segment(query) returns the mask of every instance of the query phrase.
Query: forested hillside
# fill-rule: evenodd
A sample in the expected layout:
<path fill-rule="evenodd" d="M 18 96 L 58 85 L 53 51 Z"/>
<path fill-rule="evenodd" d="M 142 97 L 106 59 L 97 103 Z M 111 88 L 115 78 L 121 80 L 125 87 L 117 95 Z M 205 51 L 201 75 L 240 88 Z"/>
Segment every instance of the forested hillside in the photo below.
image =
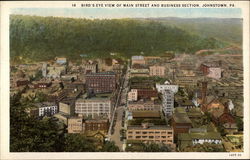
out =
<path fill-rule="evenodd" d="M 214 37 L 222 41 L 224 41 L 235 44 L 241 47 L 242 43 L 243 20 L 239 18 L 187 18 L 167 17 L 164 17 L 160 18 L 148 18 L 149 20 L 153 20 L 167 25 L 176 26 L 188 32 L 193 34 L 197 34 L 203 37 Z"/>
<path fill-rule="evenodd" d="M 11 15 L 10 20 L 10 48 L 11 60 L 15 60 L 27 58 L 31 59 L 35 61 L 42 60 L 47 60 L 59 56 L 65 56 L 72 59 L 76 59 L 80 57 L 80 53 L 94 57 L 106 56 L 113 52 L 119 53 L 124 57 L 128 57 L 142 52 L 146 55 L 158 55 L 163 53 L 166 51 L 171 51 L 191 53 L 191 54 L 200 49 L 211 49 L 224 47 L 226 44 L 212 37 L 202 37 L 198 35 L 194 35 L 187 32 L 174 26 L 169 26 L 156 21 L 148 20 L 125 19 L 99 20 L 79 19 L 69 18 L 43 17 L 33 16 Z"/>

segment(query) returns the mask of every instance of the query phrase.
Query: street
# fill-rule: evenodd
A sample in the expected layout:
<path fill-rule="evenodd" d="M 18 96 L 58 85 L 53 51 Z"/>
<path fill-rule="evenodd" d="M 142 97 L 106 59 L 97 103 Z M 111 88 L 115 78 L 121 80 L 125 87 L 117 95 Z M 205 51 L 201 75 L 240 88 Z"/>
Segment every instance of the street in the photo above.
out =
<path fill-rule="evenodd" d="M 118 147 L 119 147 L 120 151 L 122 151 L 123 142 L 120 139 L 120 131 L 122 128 L 122 122 L 123 112 L 125 108 L 120 106 L 121 107 L 118 107 L 116 111 L 117 116 L 116 119 L 115 117 L 116 121 L 114 128 L 114 132 L 111 136 L 111 138 L 110 136 L 112 142 L 113 140 Z"/>

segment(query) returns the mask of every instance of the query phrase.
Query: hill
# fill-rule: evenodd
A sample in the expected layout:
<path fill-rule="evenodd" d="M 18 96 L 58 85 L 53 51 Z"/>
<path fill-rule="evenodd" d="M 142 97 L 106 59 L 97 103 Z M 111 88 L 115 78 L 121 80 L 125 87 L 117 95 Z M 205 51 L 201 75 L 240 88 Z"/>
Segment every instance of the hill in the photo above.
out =
<path fill-rule="evenodd" d="M 82 53 L 83 54 L 92 57 L 105 57 L 110 56 L 110 52 L 114 52 L 119 53 L 119 56 L 128 57 L 142 52 L 146 55 L 158 55 L 162 54 L 166 51 L 184 52 L 192 54 L 201 49 L 212 49 L 223 48 L 227 44 L 213 37 L 204 37 L 190 33 L 175 26 L 170 26 L 154 20 L 122 19 L 101 20 L 97 19 L 93 20 L 87 19 L 62 18 L 54 17 L 25 16 L 21 15 L 10 15 L 10 52 L 11 60 L 17 61 L 21 59 L 31 59 L 35 61 L 48 60 L 58 56 L 65 56 L 73 60 L 78 59 Z"/>
<path fill-rule="evenodd" d="M 187 18 L 167 17 L 162 17 L 160 18 L 148 18 L 148 20 L 151 20 L 162 23 L 169 26 L 175 26 L 188 32 L 192 34 L 196 34 L 201 36 L 204 37 L 215 37 L 216 39 L 237 45 L 241 48 L 242 42 L 242 34 L 243 24 L 242 19 L 238 18 Z"/>

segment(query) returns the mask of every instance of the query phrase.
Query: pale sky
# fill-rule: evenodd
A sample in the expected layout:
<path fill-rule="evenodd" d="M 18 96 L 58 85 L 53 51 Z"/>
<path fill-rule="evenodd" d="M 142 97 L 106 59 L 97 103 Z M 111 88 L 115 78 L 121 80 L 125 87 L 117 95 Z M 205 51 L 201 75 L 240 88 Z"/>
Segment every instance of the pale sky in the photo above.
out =
<path fill-rule="evenodd" d="M 63 17 L 86 18 L 92 18 L 90 19 L 96 18 L 101 19 L 122 18 L 137 18 L 160 17 L 170 17 L 193 18 L 205 17 L 224 18 L 242 18 L 241 9 L 237 8 L 16 8 L 11 10 L 11 14 L 33 15 L 40 16 L 50 16 Z"/>

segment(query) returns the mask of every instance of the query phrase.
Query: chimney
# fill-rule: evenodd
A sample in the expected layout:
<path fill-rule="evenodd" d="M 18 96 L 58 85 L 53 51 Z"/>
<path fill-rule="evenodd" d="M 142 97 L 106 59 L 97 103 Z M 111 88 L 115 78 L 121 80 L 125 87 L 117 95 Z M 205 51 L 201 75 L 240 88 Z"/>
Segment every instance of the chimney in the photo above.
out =
<path fill-rule="evenodd" d="M 202 83 L 202 105 L 206 103 L 207 87 L 207 83 L 208 82 L 204 81 Z"/>

